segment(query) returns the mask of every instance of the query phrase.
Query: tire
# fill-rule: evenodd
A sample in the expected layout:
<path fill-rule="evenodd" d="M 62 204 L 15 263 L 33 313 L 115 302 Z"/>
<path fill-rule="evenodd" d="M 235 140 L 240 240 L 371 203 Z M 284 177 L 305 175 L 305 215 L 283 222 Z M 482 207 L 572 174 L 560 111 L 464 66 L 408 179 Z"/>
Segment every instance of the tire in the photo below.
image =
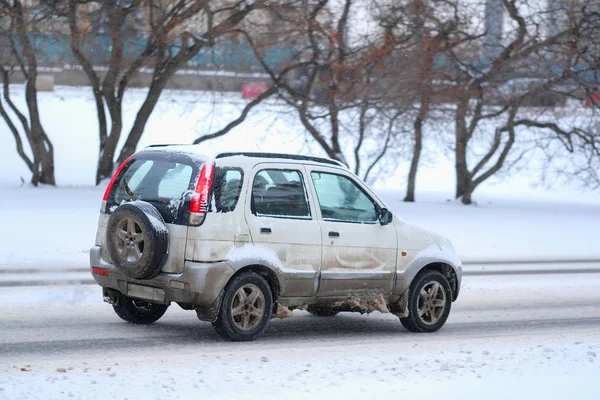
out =
<path fill-rule="evenodd" d="M 341 312 L 332 308 L 321 306 L 308 306 L 307 311 L 311 314 L 315 316 L 322 317 L 332 317 L 338 314 Z"/>
<path fill-rule="evenodd" d="M 229 341 L 252 341 L 264 331 L 267 323 L 271 318 L 273 310 L 273 298 L 271 290 L 266 280 L 261 276 L 252 272 L 247 272 L 234 277 L 227 285 L 220 307 L 217 319 L 213 322 L 213 326 L 218 334 Z"/>
<path fill-rule="evenodd" d="M 130 298 L 124 295 L 120 295 L 117 304 L 112 305 L 116 314 L 122 319 L 127 322 L 135 324 L 150 324 L 155 322 L 163 316 L 169 305 L 150 303 L 140 300 Z"/>
<path fill-rule="evenodd" d="M 106 244 L 113 264 L 128 276 L 137 279 L 151 279 L 159 273 L 168 250 L 168 230 L 162 217 L 156 208 L 147 202 L 139 201 L 134 201 L 120 205 L 113 213 L 108 220 L 106 235 Z"/>
<path fill-rule="evenodd" d="M 449 284 L 447 280 L 441 273 L 431 270 L 427 270 L 418 274 L 412 283 L 409 292 L 408 306 L 409 316 L 400 319 L 403 326 L 408 330 L 412 332 L 434 332 L 438 330 L 445 324 L 450 312 L 452 301 L 452 292 Z"/>

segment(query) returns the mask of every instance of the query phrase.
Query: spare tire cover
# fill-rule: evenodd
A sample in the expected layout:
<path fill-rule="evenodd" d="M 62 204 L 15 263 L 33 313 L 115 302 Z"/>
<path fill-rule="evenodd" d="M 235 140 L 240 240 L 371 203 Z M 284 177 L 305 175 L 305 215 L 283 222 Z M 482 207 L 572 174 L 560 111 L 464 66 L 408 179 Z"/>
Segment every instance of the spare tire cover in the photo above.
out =
<path fill-rule="evenodd" d="M 109 219 L 106 232 L 106 244 L 113 263 L 127 275 L 136 279 L 149 279 L 155 277 L 161 270 L 163 261 L 168 251 L 168 230 L 162 217 L 155 207 L 145 201 L 133 201 L 119 206 L 115 209 Z"/>

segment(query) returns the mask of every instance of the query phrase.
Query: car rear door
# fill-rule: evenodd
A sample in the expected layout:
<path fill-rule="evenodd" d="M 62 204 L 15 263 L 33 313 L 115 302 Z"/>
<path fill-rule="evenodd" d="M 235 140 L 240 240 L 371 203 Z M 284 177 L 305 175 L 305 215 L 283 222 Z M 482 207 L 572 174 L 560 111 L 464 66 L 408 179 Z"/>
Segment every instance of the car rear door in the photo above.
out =
<path fill-rule="evenodd" d="M 245 207 L 246 219 L 254 246 L 267 248 L 281 263 L 279 272 L 286 283 L 281 295 L 285 297 L 309 297 L 314 296 L 318 273 L 321 263 L 321 230 L 316 218 L 316 207 L 309 200 L 310 196 L 306 186 L 307 179 L 304 166 L 300 164 L 261 163 L 251 171 L 251 185 L 248 190 L 246 198 L 247 203 Z"/>
<path fill-rule="evenodd" d="M 315 197 L 317 213 L 323 239 L 321 271 L 317 297 L 344 297 L 350 295 L 372 295 L 377 293 L 390 294 L 393 288 L 393 276 L 396 268 L 397 252 L 397 235 L 393 224 L 382 225 L 379 221 L 379 213 L 383 206 L 378 203 L 365 186 L 349 173 L 343 170 L 321 166 L 307 166 L 307 175 Z"/>
<path fill-rule="evenodd" d="M 156 208 L 163 218 L 169 233 L 169 251 L 161 271 L 171 273 L 183 273 L 188 225 L 183 208 L 185 194 L 194 189 L 203 160 L 182 154 L 174 154 L 158 151 L 145 151 L 137 154 L 129 160 L 115 181 L 115 186 L 110 192 L 105 209 L 105 213 L 101 214 L 96 244 L 102 246 L 102 258 L 109 262 L 110 260 L 106 244 L 106 226 L 111 213 L 121 204 L 133 200 L 141 200 L 149 203 Z"/>

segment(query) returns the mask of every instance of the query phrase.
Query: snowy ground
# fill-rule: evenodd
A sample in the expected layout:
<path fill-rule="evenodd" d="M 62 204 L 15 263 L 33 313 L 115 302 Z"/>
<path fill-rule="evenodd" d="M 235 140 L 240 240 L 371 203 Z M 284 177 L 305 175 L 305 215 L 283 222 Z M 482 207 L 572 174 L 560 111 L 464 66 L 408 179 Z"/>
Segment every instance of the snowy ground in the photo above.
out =
<path fill-rule="evenodd" d="M 563 203 L 497 200 L 474 207 L 465 207 L 455 202 L 443 202 L 432 200 L 411 204 L 402 203 L 402 192 L 380 190 L 382 196 L 394 212 L 402 218 L 439 233 L 451 239 L 464 261 L 511 260 L 600 259 L 600 249 L 595 244 L 600 228 L 600 205 L 586 204 L 574 205 Z M 88 250 L 94 243 L 97 221 L 103 188 L 34 188 L 0 187 L 0 197 L 3 205 L 0 209 L 0 220 L 4 222 L 0 228 L 0 269 L 19 269 L 86 268 L 88 264 Z"/>
<path fill-rule="evenodd" d="M 90 286 L 60 288 L 1 289 L 0 298 L 5 310 L 0 316 L 0 399 L 100 398 L 157 399 L 196 397 L 206 399 L 253 398 L 272 399 L 323 399 L 328 398 L 369 399 L 387 395 L 409 398 L 561 399 L 565 398 L 598 399 L 600 392 L 596 379 L 600 372 L 600 310 L 597 304 L 600 274 L 526 276 L 466 277 L 460 299 L 454 305 L 448 324 L 436 334 L 412 334 L 405 331 L 394 316 L 377 313 L 368 315 L 344 314 L 328 319 L 315 317 L 296 311 L 292 318 L 272 321 L 262 337 L 254 343 L 227 343 L 218 338 L 209 324 L 197 321 L 194 314 L 173 306 L 157 324 L 145 327 L 130 325 L 119 320 L 109 306 L 101 302 L 99 288 Z"/>
<path fill-rule="evenodd" d="M 532 186 L 539 173 L 535 159 L 527 172 L 492 179 L 478 190 L 475 197 L 478 203 L 477 207 L 464 207 L 451 200 L 454 183 L 451 153 L 448 149 L 430 147 L 418 175 L 416 204 L 401 203 L 408 159 L 400 157 L 391 166 L 398 169 L 387 178 L 376 181 L 376 187 L 398 216 L 445 235 L 452 240 L 461 257 L 466 260 L 578 259 L 600 258 L 600 252 L 593 242 L 600 232 L 600 194 L 581 192 L 577 187 L 561 184 L 548 188 Z M 3 206 L 0 210 L 0 268 L 51 267 L 73 268 L 87 265 L 87 252 L 94 240 L 99 205 L 104 187 L 92 187 L 94 181 L 98 142 L 93 100 L 89 88 L 57 87 L 55 92 L 40 93 L 40 107 L 44 124 L 55 146 L 56 170 L 59 189 L 19 187 L 21 176 L 27 181 L 28 175 L 24 165 L 14 153 L 14 141 L 4 124 L 0 124 L 0 196 Z M 245 106 L 238 94 L 176 91 L 165 91 L 147 126 L 139 147 L 158 142 L 188 143 L 198 136 L 219 129 Z M 250 115 L 249 119 L 227 136 L 203 145 L 207 153 L 237 149 L 287 152 L 291 149 L 300 153 L 322 154 L 309 140 L 304 130 L 293 115 L 283 113 L 281 105 L 269 101 Z M 130 128 L 136 111 L 144 97 L 145 91 L 136 89 L 129 91 L 124 101 L 124 132 Z M 22 103 L 23 86 L 15 85 L 10 88 L 18 104 Z"/>
<path fill-rule="evenodd" d="M 40 93 L 42 119 L 55 145 L 58 188 L 19 187 L 20 177 L 29 178 L 23 164 L 14 154 L 12 137 L 0 123 L 0 305 L 0 399 L 125 398 L 131 399 L 196 397 L 205 399 L 250 398 L 318 399 L 339 396 L 350 399 L 369 399 L 387 395 L 409 398 L 499 398 L 598 399 L 600 390 L 594 379 L 600 376 L 600 308 L 598 304 L 600 277 L 597 263 L 572 263 L 543 267 L 560 273 L 492 276 L 465 275 L 461 294 L 444 329 L 434 335 L 417 335 L 406 332 L 395 317 L 377 313 L 366 315 L 343 314 L 330 319 L 315 318 L 304 312 L 294 312 L 294 318 L 272 321 L 258 343 L 224 343 L 207 324 L 196 321 L 195 314 L 172 307 L 161 321 L 149 328 L 122 323 L 101 299 L 99 287 L 86 285 L 51 287 L 6 287 L 33 279 L 49 284 L 58 276 L 75 281 L 88 278 L 88 250 L 93 244 L 103 187 L 92 187 L 97 153 L 96 123 L 91 95 L 86 88 L 58 88 L 56 93 Z M 521 260 L 600 260 L 597 238 L 600 231 L 600 197 L 563 184 L 550 188 L 531 187 L 536 168 L 519 175 L 490 180 L 476 194 L 477 206 L 465 207 L 451 200 L 454 183 L 452 161 L 442 149 L 437 157 L 427 157 L 419 174 L 417 204 L 402 203 L 406 159 L 397 159 L 397 172 L 377 183 L 377 191 L 399 217 L 450 237 L 463 261 Z M 202 133 L 216 130 L 243 106 L 236 95 L 224 95 L 215 102 L 207 93 L 166 92 L 150 121 L 140 146 L 158 142 L 189 142 Z M 245 150 L 315 152 L 296 120 L 277 112 L 277 103 L 265 105 L 226 138 L 206 144 L 207 153 L 233 149 Z M 144 92 L 132 90 L 125 101 L 125 130 L 129 129 Z M 522 270 L 527 266 L 511 263 L 497 266 L 466 266 L 465 272 Z"/>
<path fill-rule="evenodd" d="M 39 92 L 40 111 L 45 128 L 54 145 L 57 183 L 62 186 L 92 186 L 95 182 L 95 171 L 98 155 L 98 135 L 94 101 L 89 87 L 58 87 L 52 92 Z M 240 111 L 246 104 L 237 93 L 219 93 L 165 90 L 152 114 L 138 148 L 157 143 L 190 143 L 199 136 L 217 131 L 239 115 Z M 297 118 L 276 101 L 270 101 L 256 108 L 244 123 L 232 130 L 227 136 L 201 144 L 207 154 L 223 151 L 257 151 L 292 152 L 303 154 L 324 155 L 322 150 L 314 144 Z M 474 199 L 484 201 L 490 197 L 507 196 L 529 199 L 550 199 L 600 203 L 600 193 L 582 193 L 579 187 L 558 181 L 550 188 L 538 186 L 541 173 L 539 159 L 528 157 L 529 165 L 521 165 L 520 173 L 509 174 L 503 173 L 487 181 L 476 192 Z M 417 199 L 434 198 L 441 201 L 452 197 L 455 184 L 453 154 L 449 144 L 440 144 L 448 139 L 448 127 L 435 125 L 430 127 L 425 138 L 425 146 L 417 182 Z M 0 186 L 20 184 L 22 177 L 27 183 L 29 176 L 26 167 L 16 154 L 14 139 L 3 122 L 0 126 Z M 375 183 L 381 188 L 404 190 L 410 155 L 410 137 L 405 137 L 398 144 L 405 147 L 387 166 L 388 172 Z M 132 89 L 125 95 L 123 107 L 123 135 L 119 144 L 122 145 L 145 95 L 144 89 Z M 10 89 L 18 106 L 24 105 L 23 85 L 12 85 Z M 562 111 L 567 116 L 577 115 L 582 109 L 575 108 Z M 555 176 L 546 176 L 547 183 L 552 183 Z M 340 144 L 347 149 L 348 142 Z M 481 149 L 487 149 L 487 141 Z"/>

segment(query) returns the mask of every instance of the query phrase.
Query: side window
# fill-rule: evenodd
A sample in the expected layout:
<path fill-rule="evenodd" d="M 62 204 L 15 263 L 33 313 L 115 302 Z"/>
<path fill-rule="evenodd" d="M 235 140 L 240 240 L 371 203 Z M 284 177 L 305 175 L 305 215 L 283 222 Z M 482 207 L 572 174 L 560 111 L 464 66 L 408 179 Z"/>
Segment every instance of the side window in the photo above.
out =
<path fill-rule="evenodd" d="M 300 172 L 296 170 L 285 170 L 267 169 L 259 172 L 255 177 L 253 182 L 251 203 L 252 211 L 255 215 L 261 216 L 287 218 L 310 219 L 311 216 L 304 183 Z"/>
<path fill-rule="evenodd" d="M 322 215 L 324 220 L 361 223 L 372 223 L 377 221 L 377 211 L 374 203 L 353 180 L 341 175 L 319 172 L 312 172 L 311 176 L 317 195 Z"/>
<path fill-rule="evenodd" d="M 217 212 L 230 212 L 234 210 L 237 204 L 239 199 L 243 181 L 242 179 L 243 175 L 241 170 L 237 169 L 216 168 L 215 173 L 214 193 L 215 207 Z"/>

